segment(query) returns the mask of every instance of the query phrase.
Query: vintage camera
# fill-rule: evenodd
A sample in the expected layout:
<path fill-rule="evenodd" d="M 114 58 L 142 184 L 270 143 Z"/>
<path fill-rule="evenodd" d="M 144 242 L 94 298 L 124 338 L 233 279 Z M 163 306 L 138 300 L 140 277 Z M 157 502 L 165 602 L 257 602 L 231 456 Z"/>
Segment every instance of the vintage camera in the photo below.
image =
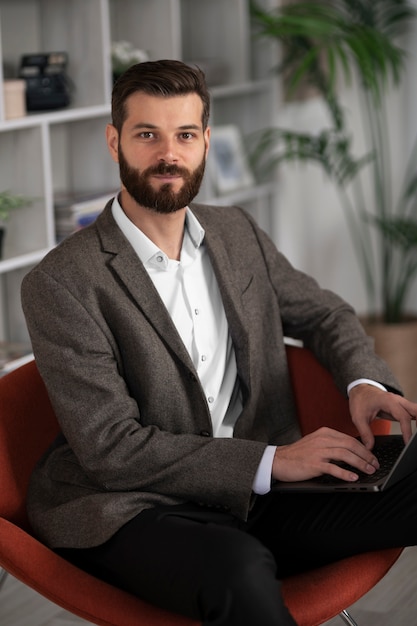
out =
<path fill-rule="evenodd" d="M 19 78 L 25 79 L 26 85 L 26 107 L 28 111 L 35 111 L 59 109 L 68 106 L 70 102 L 70 81 L 67 73 L 68 55 L 64 52 L 52 52 L 50 53 L 28 54 L 22 55 L 19 73 Z"/>

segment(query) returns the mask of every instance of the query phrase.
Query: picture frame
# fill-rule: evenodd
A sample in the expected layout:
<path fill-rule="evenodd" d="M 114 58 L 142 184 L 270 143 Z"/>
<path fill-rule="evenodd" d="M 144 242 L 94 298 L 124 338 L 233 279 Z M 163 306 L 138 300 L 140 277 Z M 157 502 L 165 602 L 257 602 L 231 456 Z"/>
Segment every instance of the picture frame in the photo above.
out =
<path fill-rule="evenodd" d="M 230 125 L 216 126 L 212 127 L 210 139 L 211 169 L 213 180 L 217 193 L 220 195 L 232 192 L 242 188 L 248 187 L 254 184 L 254 177 L 250 169 L 240 130 L 237 125 Z"/>

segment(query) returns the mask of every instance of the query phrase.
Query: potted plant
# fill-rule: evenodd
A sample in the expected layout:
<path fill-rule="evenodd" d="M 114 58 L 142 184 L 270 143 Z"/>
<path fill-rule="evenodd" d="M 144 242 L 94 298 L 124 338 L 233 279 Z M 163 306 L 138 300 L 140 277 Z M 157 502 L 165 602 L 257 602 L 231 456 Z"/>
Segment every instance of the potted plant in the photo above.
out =
<path fill-rule="evenodd" d="M 11 192 L 7 191 L 1 191 L 0 194 L 0 260 L 2 257 L 2 248 L 6 227 L 6 223 L 8 220 L 12 211 L 18 208 L 28 205 L 31 201 L 27 198 L 21 195 L 12 194 Z"/>
<path fill-rule="evenodd" d="M 111 48 L 111 59 L 112 65 L 113 81 L 116 81 L 118 77 L 122 74 L 131 66 L 137 63 L 141 63 L 149 60 L 149 57 L 146 51 L 134 48 L 134 47 L 130 42 L 122 40 L 120 41 L 113 42 Z"/>
<path fill-rule="evenodd" d="M 319 0 L 312 2 L 293 1 L 274 11 L 265 11 L 253 0 L 251 4 L 252 15 L 258 36 L 274 39 L 282 45 L 283 57 L 277 70 L 285 79 L 289 93 L 303 86 L 314 90 L 324 101 L 328 115 L 329 125 L 319 133 L 304 133 L 282 128 L 267 129 L 258 136 L 251 157 L 254 168 L 262 170 L 284 161 L 298 160 L 318 162 L 337 189 L 363 279 L 368 301 L 366 328 L 371 333 L 370 323 L 382 322 L 391 326 L 399 326 L 410 317 L 406 309 L 408 297 L 417 277 L 417 142 L 411 154 L 398 198 L 391 197 L 393 186 L 386 112 L 387 100 L 393 87 L 399 86 L 404 75 L 405 51 L 397 40 L 417 14 L 410 1 L 403 0 Z M 358 156 L 354 153 L 352 132 L 338 95 L 337 87 L 341 78 L 351 80 L 353 73 L 359 78 L 358 99 L 366 145 L 364 153 Z M 363 196 L 364 177 L 371 181 L 372 201 Z M 417 350 L 416 337 L 413 359 Z"/>

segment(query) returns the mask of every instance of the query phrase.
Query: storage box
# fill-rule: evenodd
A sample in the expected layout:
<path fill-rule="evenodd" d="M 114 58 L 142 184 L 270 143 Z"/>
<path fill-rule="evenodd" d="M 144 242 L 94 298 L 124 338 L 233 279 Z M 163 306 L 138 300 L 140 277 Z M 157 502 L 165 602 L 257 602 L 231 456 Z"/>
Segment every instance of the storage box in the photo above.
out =
<path fill-rule="evenodd" d="M 24 80 L 14 80 L 4 80 L 4 93 L 5 115 L 5 119 L 10 119 L 22 117 L 26 115 L 26 107 L 25 94 L 26 84 Z"/>

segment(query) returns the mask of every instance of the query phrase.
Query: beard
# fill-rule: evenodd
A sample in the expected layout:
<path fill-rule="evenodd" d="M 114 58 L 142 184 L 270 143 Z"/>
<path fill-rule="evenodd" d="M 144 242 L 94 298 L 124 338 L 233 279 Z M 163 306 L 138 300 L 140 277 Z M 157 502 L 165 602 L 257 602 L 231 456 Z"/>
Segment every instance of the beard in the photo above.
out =
<path fill-rule="evenodd" d="M 162 163 L 148 168 L 142 172 L 129 165 L 123 154 L 120 144 L 119 145 L 118 152 L 120 179 L 127 191 L 138 204 L 159 213 L 164 214 L 173 213 L 187 206 L 199 192 L 205 169 L 206 159 L 204 155 L 198 167 L 192 171 L 173 164 Z M 181 189 L 177 192 L 173 191 L 173 185 L 169 182 L 162 185 L 159 189 L 155 190 L 149 182 L 151 175 L 180 175 L 184 181 Z"/>

